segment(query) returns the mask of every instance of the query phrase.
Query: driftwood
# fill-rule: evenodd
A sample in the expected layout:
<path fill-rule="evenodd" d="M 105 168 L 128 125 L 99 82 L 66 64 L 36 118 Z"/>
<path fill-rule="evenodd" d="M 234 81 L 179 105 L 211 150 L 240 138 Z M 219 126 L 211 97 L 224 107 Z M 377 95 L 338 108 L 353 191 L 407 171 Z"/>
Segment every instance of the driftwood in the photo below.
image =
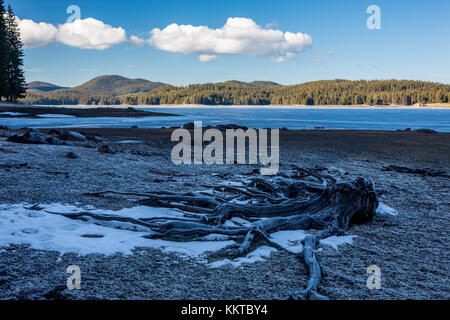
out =
<path fill-rule="evenodd" d="M 411 168 L 399 166 L 386 166 L 388 167 L 383 167 L 382 171 L 394 171 L 400 173 L 415 174 L 434 177 L 449 177 L 449 176 L 446 171 L 433 169 L 429 168 Z"/>
<path fill-rule="evenodd" d="M 284 175 L 271 179 L 254 178 L 241 185 L 208 186 L 211 191 L 190 193 L 154 192 L 117 192 L 111 190 L 86 194 L 97 197 L 111 195 L 118 195 L 130 197 L 142 197 L 141 203 L 148 206 L 179 209 L 184 213 L 182 217 L 170 219 L 166 218 L 133 219 L 114 216 L 94 215 L 90 213 L 65 214 L 68 218 L 81 219 L 93 219 L 98 223 L 114 221 L 126 222 L 149 232 L 146 238 L 179 241 L 201 240 L 205 236 L 212 234 L 226 235 L 241 244 L 227 247 L 217 254 L 233 257 L 243 256 L 260 244 L 265 244 L 295 255 L 305 263 L 309 271 L 309 281 L 306 289 L 289 295 L 288 299 L 327 299 L 319 291 L 323 271 L 316 257 L 317 248 L 321 239 L 344 234 L 352 223 L 364 223 L 372 219 L 378 206 L 378 202 L 372 182 L 360 178 L 350 183 L 338 183 L 332 178 L 325 178 L 313 172 L 296 167 L 294 176 Z M 286 230 L 311 230 L 311 234 L 306 237 L 303 244 L 303 250 L 300 254 L 294 253 L 272 241 L 270 234 L 276 232 Z M 226 223 L 234 218 L 247 222 L 246 224 Z"/>

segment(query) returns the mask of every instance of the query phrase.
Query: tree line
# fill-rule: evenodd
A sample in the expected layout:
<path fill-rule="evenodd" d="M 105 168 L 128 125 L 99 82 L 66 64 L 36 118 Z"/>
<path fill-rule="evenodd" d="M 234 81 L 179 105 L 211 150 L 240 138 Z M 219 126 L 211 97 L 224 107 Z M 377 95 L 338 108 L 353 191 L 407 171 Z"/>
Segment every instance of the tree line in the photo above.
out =
<path fill-rule="evenodd" d="M 1 101 L 5 100 L 14 102 L 23 97 L 26 91 L 25 86 L 25 80 L 23 68 L 23 44 L 20 38 L 20 32 L 17 20 L 10 5 L 5 11 L 4 0 L 0 0 L 0 99 Z"/>
<path fill-rule="evenodd" d="M 286 86 L 258 87 L 248 86 L 233 82 L 210 84 L 197 84 L 184 87 L 165 86 L 146 93 L 131 94 L 120 96 L 108 96 L 100 95 L 96 96 L 80 94 L 68 94 L 63 90 L 47 94 L 29 93 L 24 101 L 28 103 L 60 105 L 66 104 L 107 105 L 148 105 L 181 104 L 222 105 L 351 105 L 406 105 L 440 103 L 450 103 L 450 85 L 431 82 L 400 80 L 351 81 L 347 80 L 325 80 L 295 85 Z"/>

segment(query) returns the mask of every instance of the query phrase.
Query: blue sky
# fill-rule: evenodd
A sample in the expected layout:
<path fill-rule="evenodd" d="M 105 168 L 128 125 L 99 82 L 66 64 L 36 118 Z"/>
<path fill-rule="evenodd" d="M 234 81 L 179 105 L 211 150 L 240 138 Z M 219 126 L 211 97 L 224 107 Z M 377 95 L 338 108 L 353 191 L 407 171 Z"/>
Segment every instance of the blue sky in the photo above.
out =
<path fill-rule="evenodd" d="M 115 28 L 121 27 L 125 30 L 127 39 L 133 35 L 143 39 L 150 38 L 149 32 L 155 28 L 163 29 L 173 23 L 180 25 L 206 26 L 212 29 L 222 28 L 229 18 L 243 17 L 251 19 L 263 29 L 274 29 L 286 32 L 309 34 L 313 43 L 296 52 L 295 57 L 285 62 L 279 62 L 270 54 L 233 54 L 211 53 L 218 59 L 210 62 L 199 62 L 199 54 L 186 54 L 182 52 L 170 52 L 153 45 L 136 46 L 124 41 L 103 50 L 85 49 L 53 41 L 44 46 L 25 50 L 25 65 L 27 81 L 46 81 L 65 86 L 75 86 L 100 75 L 117 74 L 133 78 L 143 78 L 177 85 L 234 80 L 250 81 L 255 80 L 270 80 L 285 84 L 291 84 L 324 79 L 389 79 L 393 78 L 434 81 L 450 83 L 450 0 L 409 1 L 391 0 L 352 1 L 302 0 L 255 1 L 251 0 L 208 1 L 204 0 L 174 1 L 151 0 L 147 1 L 81 0 L 16 0 L 10 2 L 19 20 L 28 19 L 57 26 L 64 24 L 69 16 L 65 9 L 70 5 L 78 5 L 81 10 L 81 19 L 93 18 Z M 366 12 L 369 5 L 378 5 L 381 10 L 381 30 L 369 30 L 365 24 L 369 16 Z"/>

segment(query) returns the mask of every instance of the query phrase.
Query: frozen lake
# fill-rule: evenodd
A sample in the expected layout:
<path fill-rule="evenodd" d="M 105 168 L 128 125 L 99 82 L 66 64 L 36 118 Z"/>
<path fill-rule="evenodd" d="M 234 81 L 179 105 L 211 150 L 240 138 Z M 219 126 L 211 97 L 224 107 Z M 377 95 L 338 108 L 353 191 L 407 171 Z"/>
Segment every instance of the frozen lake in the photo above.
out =
<path fill-rule="evenodd" d="M 315 107 L 311 108 L 277 107 L 195 107 L 191 108 L 181 107 L 140 107 L 136 109 L 182 115 L 178 117 L 102 118 L 78 118 L 63 116 L 59 117 L 51 116 L 38 119 L 14 118 L 0 118 L 0 124 L 11 128 L 30 127 L 38 128 L 61 127 L 125 128 L 136 125 L 140 128 L 154 128 L 180 126 L 188 122 L 202 121 L 204 126 L 223 124 L 235 124 L 257 129 L 266 128 L 313 129 L 318 126 L 328 129 L 366 130 L 394 130 L 410 128 L 415 129 L 427 128 L 442 132 L 450 132 L 450 109 L 414 108 L 355 108 L 345 107 L 335 108 Z"/>

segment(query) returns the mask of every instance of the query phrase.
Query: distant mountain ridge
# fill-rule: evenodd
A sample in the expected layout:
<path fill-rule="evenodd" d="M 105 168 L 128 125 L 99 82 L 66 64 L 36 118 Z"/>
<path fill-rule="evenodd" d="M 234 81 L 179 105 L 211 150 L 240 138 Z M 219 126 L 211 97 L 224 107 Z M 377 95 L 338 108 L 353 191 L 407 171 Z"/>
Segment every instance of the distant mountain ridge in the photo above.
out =
<path fill-rule="evenodd" d="M 281 86 L 282 85 L 275 82 L 267 81 L 258 81 L 246 82 L 234 80 L 230 80 L 232 81 L 227 81 L 222 84 L 228 84 L 246 87 L 256 87 L 260 88 L 277 87 Z"/>
<path fill-rule="evenodd" d="M 63 87 L 50 83 L 38 81 L 35 81 L 31 82 L 26 85 L 26 89 L 37 93 L 41 92 L 44 93 L 50 92 L 62 89 L 67 89 L 67 87 Z"/>
<path fill-rule="evenodd" d="M 64 94 L 76 94 L 97 95 L 118 96 L 137 93 L 149 92 L 162 87 L 174 87 L 164 83 L 151 81 L 143 79 L 131 79 L 117 75 L 103 75 L 105 76 L 100 76 L 86 82 L 81 85 L 71 88 L 58 86 L 54 84 L 40 81 L 34 81 L 27 84 L 27 89 L 37 93 L 41 92 L 43 93 L 61 90 L 59 93 Z M 222 83 L 226 85 L 232 85 L 246 87 L 256 87 L 261 88 L 277 87 L 282 86 L 276 82 L 266 81 L 258 81 L 246 82 L 234 80 L 228 81 Z"/>
<path fill-rule="evenodd" d="M 165 83 L 155 82 L 143 79 L 130 79 L 122 76 L 114 75 L 106 75 L 97 77 L 79 86 L 68 89 L 64 89 L 56 93 L 65 94 L 76 94 L 95 95 L 118 96 L 135 93 L 149 92 L 153 90 L 166 85 Z"/>
<path fill-rule="evenodd" d="M 116 97 L 142 93 L 148 93 L 160 88 L 167 90 L 175 88 L 174 86 L 159 82 L 154 82 L 143 79 L 132 79 L 117 75 L 104 75 L 95 78 L 75 87 L 70 88 L 58 86 L 50 83 L 38 81 L 31 82 L 27 84 L 28 91 L 35 94 L 48 94 L 62 96 L 101 96 Z M 262 88 L 280 87 L 281 85 L 277 83 L 269 81 L 259 81 L 247 82 L 233 80 L 220 83 L 227 86 Z"/>
<path fill-rule="evenodd" d="M 29 91 L 22 101 L 26 103 L 48 105 L 201 105 L 307 105 L 311 106 L 342 105 L 404 105 L 444 103 L 450 103 L 450 85 L 433 82 L 405 80 L 365 80 L 353 81 L 340 79 L 317 81 L 285 86 L 269 81 L 262 81 L 244 82 L 235 80 L 217 83 L 195 84 L 178 87 L 141 79 L 130 79 L 119 76 L 102 76 L 93 79 L 77 87 L 46 92 L 40 91 Z"/>

